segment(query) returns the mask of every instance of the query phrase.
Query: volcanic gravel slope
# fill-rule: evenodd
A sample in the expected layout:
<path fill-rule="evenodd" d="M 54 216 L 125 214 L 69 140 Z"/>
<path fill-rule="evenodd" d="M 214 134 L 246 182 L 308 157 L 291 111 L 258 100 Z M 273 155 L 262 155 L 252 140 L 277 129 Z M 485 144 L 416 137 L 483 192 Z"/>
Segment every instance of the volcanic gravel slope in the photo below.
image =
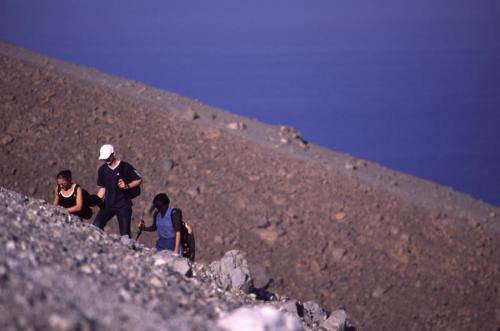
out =
<path fill-rule="evenodd" d="M 273 276 L 272 290 L 306 300 L 315 298 L 331 310 L 343 305 L 356 326 L 364 330 L 496 330 L 500 327 L 499 264 L 500 258 L 499 209 L 447 188 L 307 143 L 293 130 L 271 126 L 238 116 L 168 92 L 52 59 L 2 43 L 0 47 L 0 108 L 0 185 L 37 197 L 50 200 L 54 182 L 53 177 L 60 169 L 71 168 L 77 181 L 92 192 L 95 187 L 98 151 L 101 143 L 115 144 L 118 156 L 132 163 L 144 177 L 143 193 L 135 202 L 134 221 L 147 216 L 145 212 L 152 197 L 159 192 L 167 192 L 175 206 L 182 208 L 186 220 L 194 224 L 197 238 L 197 258 L 209 261 L 220 257 L 225 250 L 238 249 L 245 251 L 251 264 L 265 279 L 268 274 Z M 141 236 L 142 243 L 153 246 L 156 235 Z"/>
<path fill-rule="evenodd" d="M 0 187 L 0 290 L 0 329 L 5 331 L 18 330 L 92 331 L 109 330 L 217 330 L 228 319 L 233 323 L 228 330 L 236 330 L 234 323 L 242 323 L 240 308 L 247 309 L 247 316 L 267 309 L 267 316 L 260 319 L 258 323 L 267 323 L 270 330 L 285 330 L 278 327 L 279 320 L 288 323 L 287 331 L 316 330 L 310 315 L 323 322 L 324 313 L 320 306 L 313 312 L 307 302 L 302 305 L 309 312 L 300 317 L 291 310 L 287 310 L 288 303 L 297 301 L 275 296 L 272 302 L 262 302 L 240 290 L 243 286 L 251 289 L 251 278 L 243 253 L 234 250 L 225 254 L 223 258 L 212 265 L 192 264 L 186 259 L 174 256 L 169 252 L 156 252 L 133 240 L 114 234 L 107 234 L 92 225 L 86 224 L 60 207 L 54 207 L 43 200 L 30 198 Z M 228 270 L 246 276 L 226 282 Z M 338 331 L 330 323 L 329 331 Z"/>
<path fill-rule="evenodd" d="M 137 247 L 133 250 L 121 244 L 117 235 L 107 236 L 93 226 L 84 224 L 61 209 L 55 209 L 43 201 L 26 197 L 0 188 L 0 217 L 1 223 L 0 250 L 0 329 L 5 330 L 132 330 L 215 329 L 216 312 L 237 307 L 239 302 L 234 295 L 227 297 L 214 286 L 202 286 L 179 274 L 154 266 L 151 251 Z"/>

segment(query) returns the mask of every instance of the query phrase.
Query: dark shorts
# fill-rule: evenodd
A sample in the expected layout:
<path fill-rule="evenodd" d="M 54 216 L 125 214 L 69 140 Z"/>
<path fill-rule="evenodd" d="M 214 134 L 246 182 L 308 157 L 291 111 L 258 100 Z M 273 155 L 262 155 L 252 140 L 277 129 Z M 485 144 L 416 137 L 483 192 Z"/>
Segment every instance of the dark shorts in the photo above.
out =
<path fill-rule="evenodd" d="M 92 209 L 89 207 L 83 207 L 82 210 L 79 211 L 74 213 L 74 215 L 75 215 L 83 219 L 89 220 L 87 219 L 90 219 L 92 217 L 93 213 Z"/>
<path fill-rule="evenodd" d="M 97 195 L 93 194 L 94 195 L 87 194 L 89 195 L 84 195 L 84 199 L 82 209 L 74 214 L 79 217 L 86 220 L 91 219 L 93 215 L 93 211 L 91 207 L 93 207 L 98 206 L 101 210 L 104 206 L 102 201 Z"/>
<path fill-rule="evenodd" d="M 127 235 L 131 238 L 131 230 L 132 206 L 125 206 L 120 208 L 114 209 L 116 208 L 106 208 L 99 210 L 94 221 L 94 225 L 103 230 L 107 223 L 113 216 L 116 216 L 118 220 L 120 235 Z"/>

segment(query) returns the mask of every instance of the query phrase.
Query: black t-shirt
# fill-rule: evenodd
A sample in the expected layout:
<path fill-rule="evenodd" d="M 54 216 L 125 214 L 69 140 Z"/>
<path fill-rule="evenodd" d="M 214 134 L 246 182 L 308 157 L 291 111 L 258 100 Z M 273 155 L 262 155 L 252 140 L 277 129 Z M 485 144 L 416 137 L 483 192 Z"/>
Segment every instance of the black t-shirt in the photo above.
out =
<path fill-rule="evenodd" d="M 119 161 L 119 164 L 113 169 L 105 163 L 99 168 L 98 172 L 97 185 L 105 188 L 105 200 L 104 202 L 105 208 L 120 208 L 133 205 L 130 199 L 123 190 L 118 187 L 118 180 L 123 179 L 127 184 L 131 181 L 142 178 L 132 165 L 123 161 Z"/>

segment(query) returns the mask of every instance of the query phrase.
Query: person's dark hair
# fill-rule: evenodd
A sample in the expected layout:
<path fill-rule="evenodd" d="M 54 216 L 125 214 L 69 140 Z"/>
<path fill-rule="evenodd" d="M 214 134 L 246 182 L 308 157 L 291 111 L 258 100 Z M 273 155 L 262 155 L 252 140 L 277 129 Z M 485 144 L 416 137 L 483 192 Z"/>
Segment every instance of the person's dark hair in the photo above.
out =
<path fill-rule="evenodd" d="M 160 193 L 156 195 L 153 200 L 153 205 L 158 205 L 156 204 L 160 203 L 167 206 L 170 204 L 170 200 L 166 194 L 164 193 Z"/>
<path fill-rule="evenodd" d="M 67 181 L 71 181 L 72 177 L 72 174 L 70 170 L 62 170 L 57 174 L 56 179 L 57 179 L 61 178 L 66 180 Z"/>
<path fill-rule="evenodd" d="M 151 214 L 156 208 L 157 210 L 157 206 L 159 203 L 169 206 L 170 202 L 170 200 L 166 194 L 164 193 L 159 193 L 161 194 L 157 194 L 154 198 L 152 204 L 149 209 L 149 213 Z"/>

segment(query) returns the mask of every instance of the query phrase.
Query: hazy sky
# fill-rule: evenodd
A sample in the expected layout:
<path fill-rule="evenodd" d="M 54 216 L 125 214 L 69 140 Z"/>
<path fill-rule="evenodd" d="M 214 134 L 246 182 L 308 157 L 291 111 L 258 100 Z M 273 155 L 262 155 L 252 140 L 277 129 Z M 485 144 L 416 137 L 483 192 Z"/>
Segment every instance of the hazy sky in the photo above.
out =
<path fill-rule="evenodd" d="M 500 44 L 500 1 L 441 0 L 431 1 L 254 1 L 248 2 L 226 1 L 42 1 L 2 0 L 0 4 L 0 39 L 59 58 L 170 90 L 248 116 L 275 124 L 288 124 L 298 128 L 311 141 L 334 149 L 388 165 L 402 171 L 443 183 L 500 205 Z"/>
<path fill-rule="evenodd" d="M 90 46 L 129 50 L 137 47 L 225 49 L 321 49 L 328 48 L 361 49 L 498 49 L 498 32 L 500 12 L 498 1 L 443 0 L 427 1 L 254 1 L 246 3 L 231 1 L 72 1 L 65 0 L 43 1 L 1 0 L 0 25 L 3 37 L 23 41 L 31 46 L 58 51 L 69 48 L 75 51 Z"/>

